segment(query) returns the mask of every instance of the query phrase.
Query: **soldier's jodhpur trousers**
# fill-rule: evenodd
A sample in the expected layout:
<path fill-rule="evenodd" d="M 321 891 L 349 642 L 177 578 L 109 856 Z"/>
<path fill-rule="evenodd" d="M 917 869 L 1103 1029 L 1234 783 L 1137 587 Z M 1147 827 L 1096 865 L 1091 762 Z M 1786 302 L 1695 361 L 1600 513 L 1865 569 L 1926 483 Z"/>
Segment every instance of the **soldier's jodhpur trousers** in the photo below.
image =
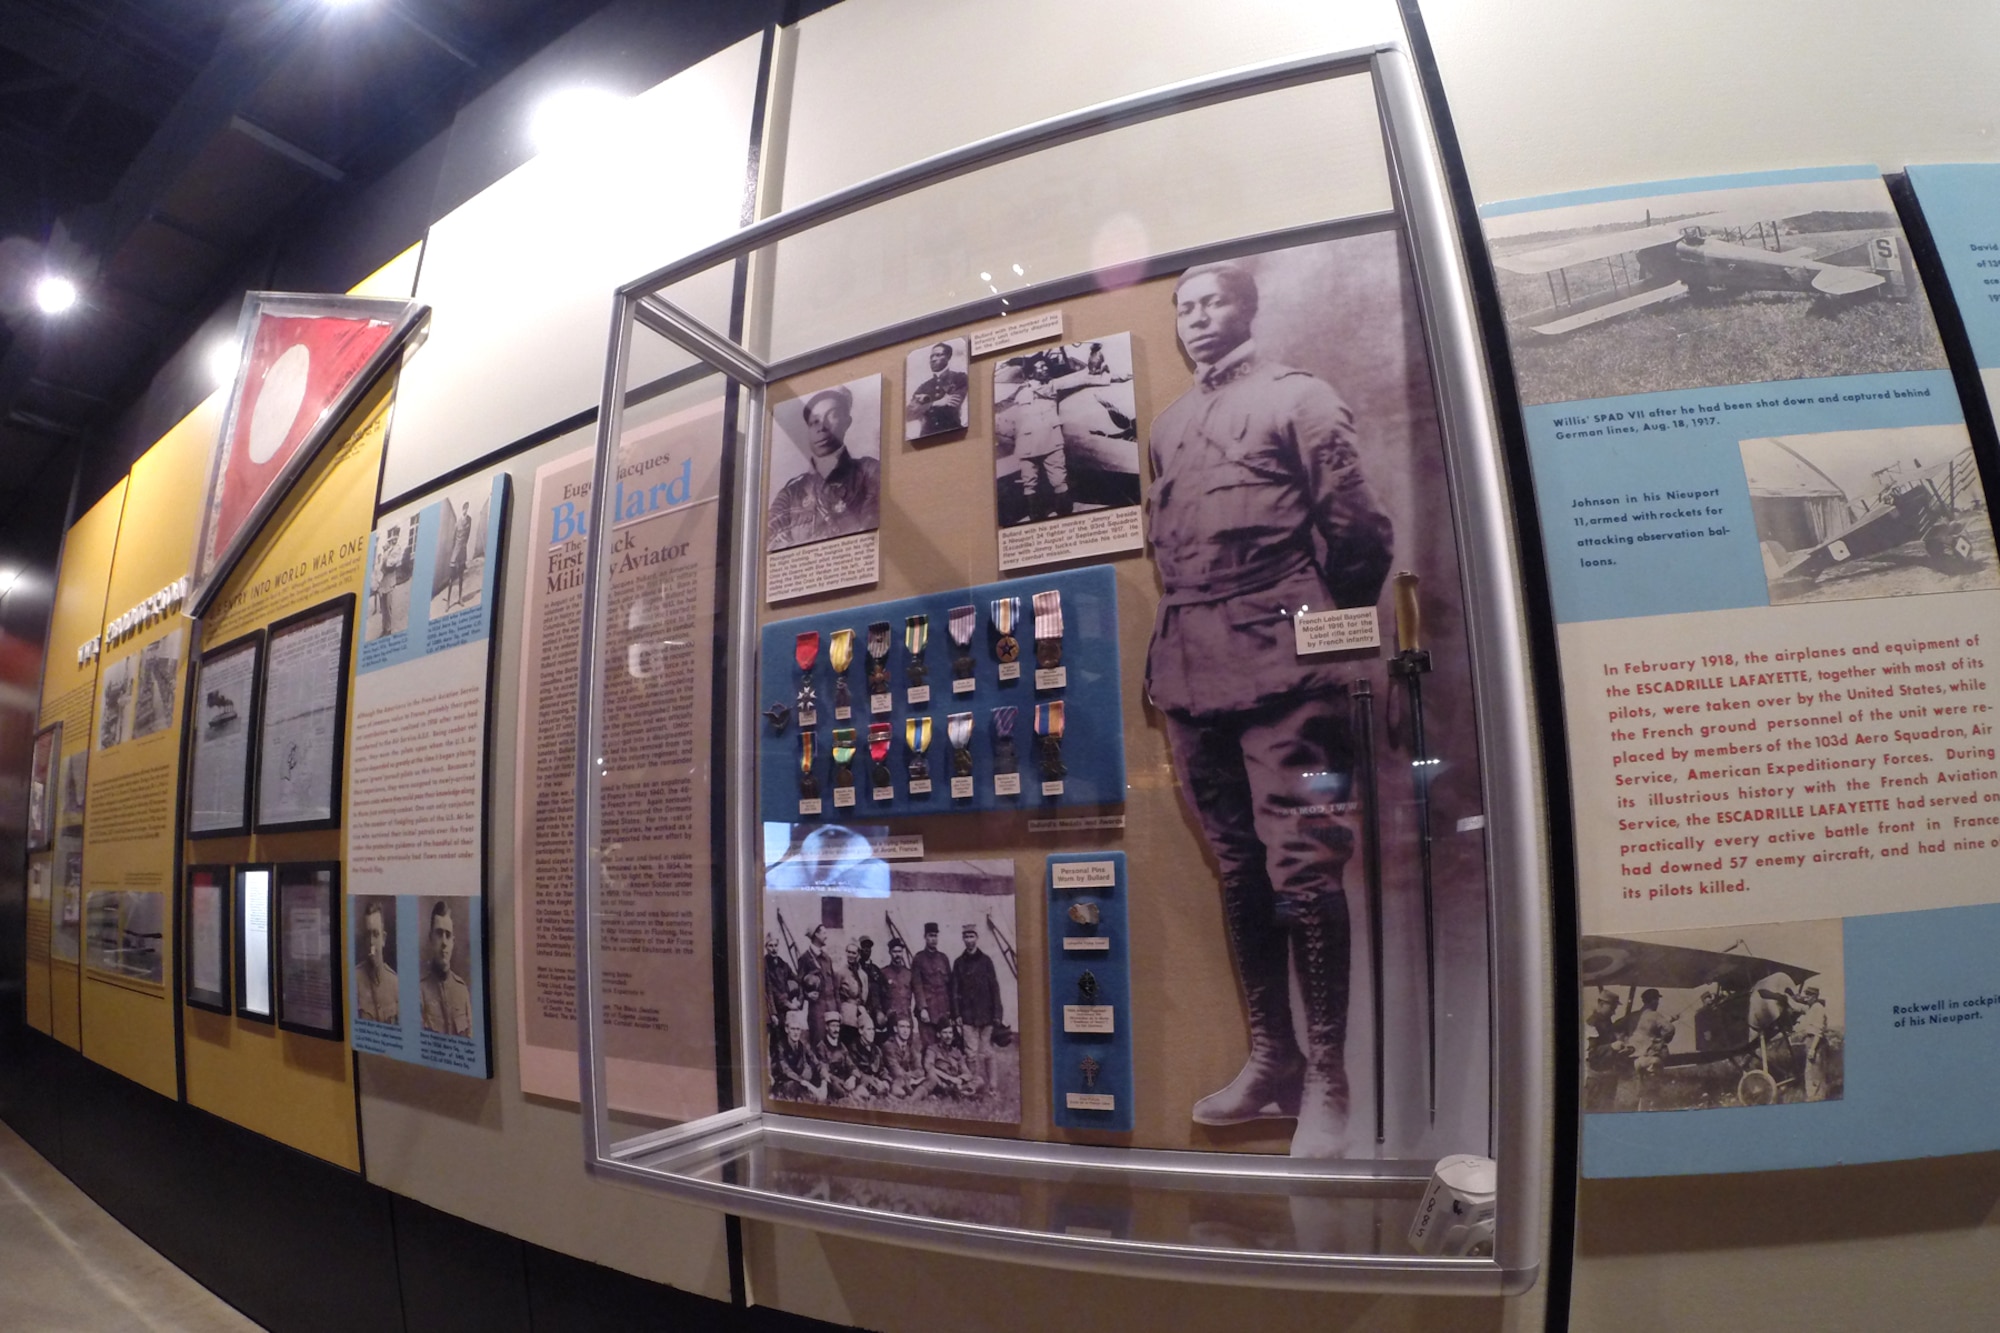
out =
<path fill-rule="evenodd" d="M 1356 841 L 1348 799 L 1353 753 L 1344 691 L 1283 699 L 1251 711 L 1201 718 L 1165 714 L 1177 775 L 1220 867 L 1229 937 L 1250 1013 L 1251 1061 L 1234 1084 L 1197 1104 L 1196 1120 L 1224 1124 L 1271 1115 L 1300 1117 L 1294 1155 L 1333 1155 L 1342 1150 L 1348 1107 L 1345 1042 L 1350 976 L 1350 925 L 1342 874 Z M 1288 954 L 1296 955 L 1308 1027 L 1301 1061 L 1289 1007 Z"/>

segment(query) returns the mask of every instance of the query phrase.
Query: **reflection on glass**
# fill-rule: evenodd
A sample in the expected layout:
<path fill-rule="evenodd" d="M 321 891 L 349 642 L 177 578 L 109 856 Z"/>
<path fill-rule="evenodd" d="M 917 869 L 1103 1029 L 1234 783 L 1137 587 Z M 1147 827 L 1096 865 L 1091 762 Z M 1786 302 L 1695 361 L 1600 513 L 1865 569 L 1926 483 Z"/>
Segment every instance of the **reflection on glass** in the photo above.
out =
<path fill-rule="evenodd" d="M 271 875 L 267 869 L 249 869 L 240 872 L 238 884 L 240 925 L 243 958 L 241 1012 L 267 1018 L 272 1012 L 269 925 Z"/>

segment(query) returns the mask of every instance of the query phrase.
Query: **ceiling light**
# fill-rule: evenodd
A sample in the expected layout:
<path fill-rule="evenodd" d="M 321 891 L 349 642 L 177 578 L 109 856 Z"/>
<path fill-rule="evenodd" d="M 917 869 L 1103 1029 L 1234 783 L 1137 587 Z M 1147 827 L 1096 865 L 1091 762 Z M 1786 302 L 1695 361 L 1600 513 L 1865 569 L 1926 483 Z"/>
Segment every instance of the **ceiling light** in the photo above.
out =
<path fill-rule="evenodd" d="M 212 344 L 204 358 L 204 363 L 212 383 L 219 387 L 231 384 L 236 379 L 240 358 L 240 349 L 236 340 L 222 339 Z"/>
<path fill-rule="evenodd" d="M 56 315 L 65 312 L 75 304 L 78 298 L 78 289 L 72 281 L 57 275 L 45 275 L 35 284 L 34 297 L 37 305 L 45 314 Z"/>
<path fill-rule="evenodd" d="M 606 128 L 627 99 L 601 89 L 580 87 L 560 90 L 547 95 L 536 106 L 530 118 L 529 137 L 535 151 L 541 152 L 585 141 Z"/>

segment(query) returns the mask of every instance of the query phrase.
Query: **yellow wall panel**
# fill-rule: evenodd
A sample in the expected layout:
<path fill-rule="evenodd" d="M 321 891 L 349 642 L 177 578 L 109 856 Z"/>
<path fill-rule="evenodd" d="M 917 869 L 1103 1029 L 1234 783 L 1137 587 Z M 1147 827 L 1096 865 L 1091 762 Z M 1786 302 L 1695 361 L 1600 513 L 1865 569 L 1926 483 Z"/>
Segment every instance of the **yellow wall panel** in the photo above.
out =
<path fill-rule="evenodd" d="M 352 428 L 336 438 L 298 483 L 220 591 L 202 627 L 203 647 L 219 646 L 291 614 L 347 593 L 361 594 L 384 434 L 390 410 L 390 387 L 386 381 L 348 418 Z M 183 1006 L 187 1101 L 259 1133 L 347 1168 L 359 1170 L 360 1154 L 351 1054 L 347 1043 L 284 1032 L 274 1026 Z M 342 833 L 336 829 L 190 841 L 186 846 L 187 864 L 338 860 Z M 345 921 L 336 918 L 335 949 L 340 955 Z"/>
<path fill-rule="evenodd" d="M 40 705 L 39 725 L 63 721 L 64 731 L 58 774 L 72 755 L 90 753 L 97 669 L 96 658 L 78 662 L 78 649 L 99 635 L 106 613 L 106 593 L 122 515 L 127 482 L 123 479 L 78 519 L 66 534 L 50 626 Z M 79 967 L 53 958 L 49 963 L 28 964 L 29 1022 L 75 1049 L 81 1046 Z M 58 852 L 52 852 L 50 920 L 55 929 L 61 916 L 63 866 Z"/>
<path fill-rule="evenodd" d="M 361 297 L 408 298 L 413 295 L 424 244 L 420 242 L 410 247 L 350 289 L 349 295 Z"/>
<path fill-rule="evenodd" d="M 179 609 L 146 617 L 112 642 L 118 618 L 188 575 L 206 467 L 219 426 L 223 397 L 218 393 L 178 423 L 136 462 L 131 472 L 106 594 L 104 643 L 99 662 L 83 854 L 84 892 L 82 1010 L 84 1055 L 166 1096 L 178 1096 L 173 1005 L 175 848 L 185 687 L 193 624 Z"/>

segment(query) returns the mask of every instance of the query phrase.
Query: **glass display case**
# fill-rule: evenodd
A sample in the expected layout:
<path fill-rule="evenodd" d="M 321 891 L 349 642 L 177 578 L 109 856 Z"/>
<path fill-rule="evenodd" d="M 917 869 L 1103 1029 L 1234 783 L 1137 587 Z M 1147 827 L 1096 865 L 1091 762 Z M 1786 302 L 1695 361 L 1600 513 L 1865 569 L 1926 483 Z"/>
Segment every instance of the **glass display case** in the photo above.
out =
<path fill-rule="evenodd" d="M 1392 45 L 1276 63 L 1169 87 L 1021 128 L 784 211 L 619 290 L 589 503 L 577 820 L 579 1034 L 590 1167 L 746 1216 L 1039 1263 L 1205 1280 L 1495 1294 L 1531 1284 L 1540 1264 L 1548 1183 L 1548 870 L 1511 508 L 1457 232 L 1411 60 Z M 1411 1228 L 1441 1158 L 1473 1171 L 1457 1229 Z"/>

